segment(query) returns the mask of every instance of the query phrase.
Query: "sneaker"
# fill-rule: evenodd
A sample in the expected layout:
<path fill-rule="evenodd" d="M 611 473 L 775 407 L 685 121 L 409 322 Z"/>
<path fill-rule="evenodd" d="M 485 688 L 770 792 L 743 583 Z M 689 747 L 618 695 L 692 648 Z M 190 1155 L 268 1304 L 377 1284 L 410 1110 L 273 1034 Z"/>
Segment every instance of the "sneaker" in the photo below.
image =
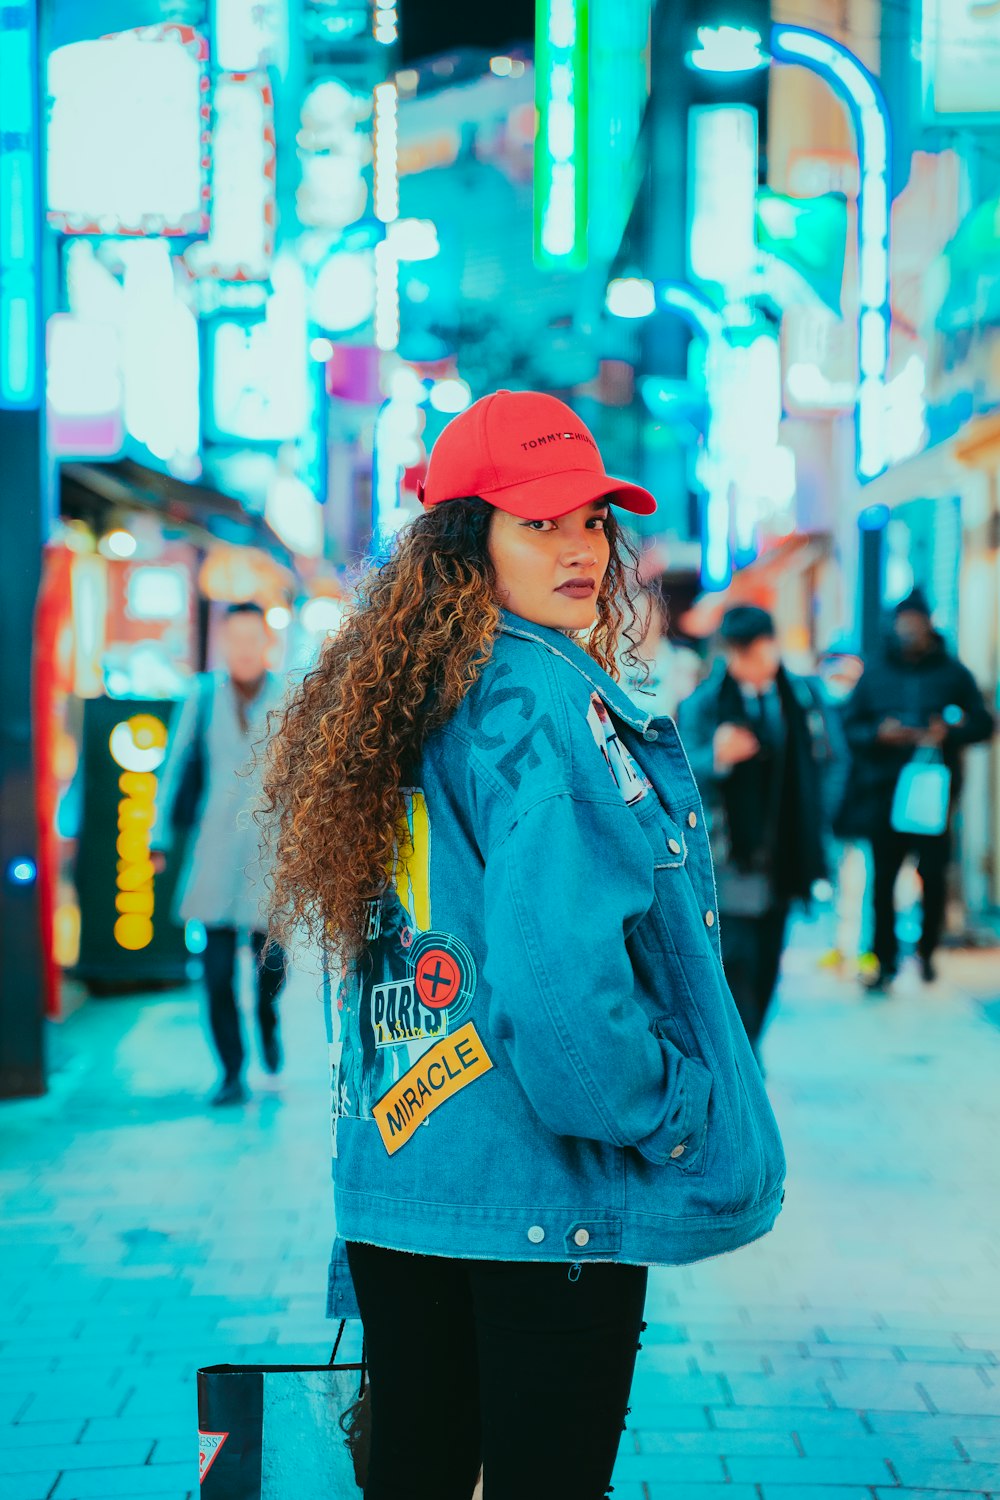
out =
<path fill-rule="evenodd" d="M 270 1074 L 275 1075 L 281 1070 L 283 1059 L 281 1046 L 277 1033 L 262 1043 L 261 1050 L 263 1065 L 266 1071 Z"/>
<path fill-rule="evenodd" d="M 209 1102 L 212 1108 L 226 1107 L 243 1104 L 247 1102 L 250 1096 L 246 1085 L 241 1077 L 236 1077 L 223 1080 L 217 1090 L 210 1098 Z"/>

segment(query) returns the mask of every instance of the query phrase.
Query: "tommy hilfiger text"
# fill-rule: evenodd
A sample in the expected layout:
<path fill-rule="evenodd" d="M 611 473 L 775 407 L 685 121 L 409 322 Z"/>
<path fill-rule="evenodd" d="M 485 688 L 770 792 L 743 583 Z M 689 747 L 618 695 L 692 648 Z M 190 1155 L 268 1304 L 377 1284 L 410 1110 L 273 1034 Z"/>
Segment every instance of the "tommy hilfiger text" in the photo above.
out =
<path fill-rule="evenodd" d="M 533 449 L 539 446 L 563 440 L 573 440 L 584 441 L 596 450 L 596 444 L 591 436 L 584 432 L 563 432 L 538 436 L 539 437 L 521 443 L 522 450 Z"/>

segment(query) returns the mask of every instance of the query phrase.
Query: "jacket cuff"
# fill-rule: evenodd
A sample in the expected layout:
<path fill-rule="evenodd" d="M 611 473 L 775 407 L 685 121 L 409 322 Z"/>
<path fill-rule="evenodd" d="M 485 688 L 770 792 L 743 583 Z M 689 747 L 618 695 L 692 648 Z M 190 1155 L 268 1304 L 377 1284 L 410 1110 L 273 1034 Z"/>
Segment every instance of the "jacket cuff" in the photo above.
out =
<path fill-rule="evenodd" d="M 656 1165 L 666 1165 L 672 1160 L 686 1166 L 687 1159 L 702 1148 L 707 1127 L 708 1107 L 713 1085 L 712 1075 L 706 1067 L 696 1059 L 684 1057 L 680 1075 L 681 1099 L 680 1106 L 653 1132 L 637 1144 L 637 1148 L 646 1159 Z M 685 1148 L 677 1155 L 673 1154 L 681 1147 Z"/>

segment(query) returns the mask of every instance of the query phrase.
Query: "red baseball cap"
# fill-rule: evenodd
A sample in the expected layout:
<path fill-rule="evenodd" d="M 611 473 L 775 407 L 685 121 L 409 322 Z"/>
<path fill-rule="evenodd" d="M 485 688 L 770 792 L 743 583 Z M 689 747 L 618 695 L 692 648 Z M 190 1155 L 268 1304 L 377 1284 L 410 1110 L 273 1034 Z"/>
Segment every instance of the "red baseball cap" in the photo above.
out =
<path fill-rule="evenodd" d="M 557 398 L 543 393 L 500 390 L 478 400 L 449 423 L 432 447 L 425 483 L 418 487 L 418 497 L 425 507 L 456 499 L 477 496 L 496 507 L 526 520 L 553 519 L 601 498 L 636 514 L 651 514 L 657 503 L 649 491 L 608 475 L 592 435 L 571 408 Z"/>

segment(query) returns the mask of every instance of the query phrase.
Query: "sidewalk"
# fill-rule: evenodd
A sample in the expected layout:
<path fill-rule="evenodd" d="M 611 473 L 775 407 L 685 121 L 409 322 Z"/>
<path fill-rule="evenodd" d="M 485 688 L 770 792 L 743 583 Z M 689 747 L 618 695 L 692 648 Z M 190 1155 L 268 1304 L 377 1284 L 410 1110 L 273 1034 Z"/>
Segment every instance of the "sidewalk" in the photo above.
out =
<path fill-rule="evenodd" d="M 648 1320 L 616 1477 L 615 1500 L 886 1500 L 916 1491 L 1000 1497 L 1000 1031 L 987 1005 L 997 954 L 944 956 L 942 983 L 927 991 L 904 975 L 892 1000 L 872 1003 L 814 968 L 814 955 L 801 945 L 789 956 L 780 1011 L 767 1041 L 768 1082 L 786 1138 L 790 1167 L 787 1206 L 773 1235 L 734 1256 L 652 1275 Z M 215 1116 L 202 1103 L 213 1078 L 193 991 L 145 1000 L 92 1002 L 64 1028 L 65 1063 L 44 1100 L 0 1105 L 0 1285 L 0 1497 L 4 1500 L 177 1500 L 198 1494 L 194 1371 L 200 1362 L 322 1360 L 331 1341 L 323 1305 L 330 1227 L 325 1041 L 315 979 L 299 975 L 284 1002 L 288 1071 L 276 1082 L 250 1070 L 255 1099 L 244 1111 Z"/>

